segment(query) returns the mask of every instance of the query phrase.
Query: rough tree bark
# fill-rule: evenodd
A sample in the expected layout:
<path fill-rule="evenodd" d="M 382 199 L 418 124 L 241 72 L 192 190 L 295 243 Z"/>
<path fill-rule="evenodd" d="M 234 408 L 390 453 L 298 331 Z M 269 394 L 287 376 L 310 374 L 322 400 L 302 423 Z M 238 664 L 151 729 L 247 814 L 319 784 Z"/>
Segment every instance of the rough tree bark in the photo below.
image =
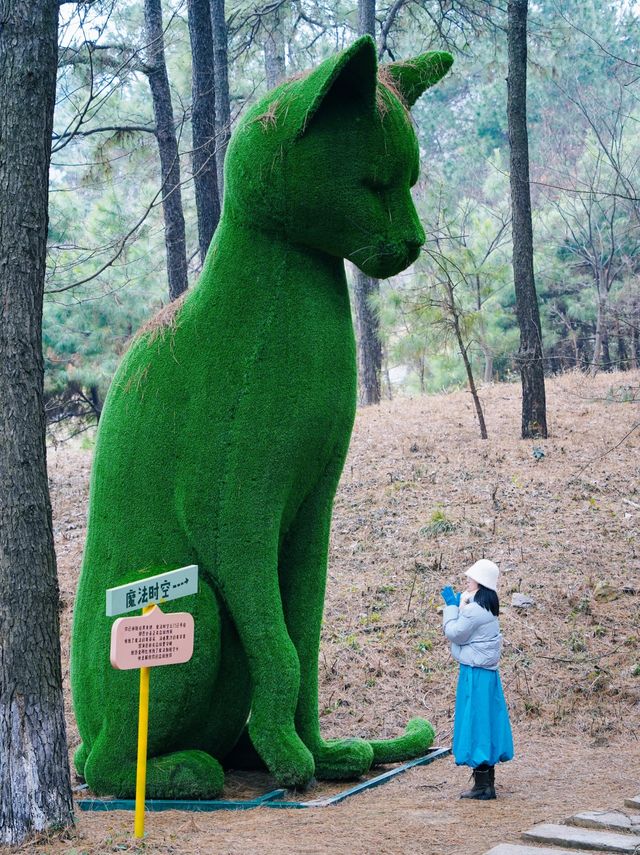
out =
<path fill-rule="evenodd" d="M 48 181 L 56 79 L 58 0 L 0 0 L 0 509 L 0 844 L 20 844 L 29 834 L 72 823 L 72 804 L 63 705 L 58 612 L 59 599 L 46 464 L 42 342 L 41 331 L 47 231 Z"/>
<path fill-rule="evenodd" d="M 354 272 L 354 296 L 360 391 L 360 403 L 364 405 L 379 404 L 381 399 L 380 378 L 382 358 L 382 351 L 379 333 L 379 321 L 372 302 L 379 293 L 379 282 L 356 268 Z"/>
<path fill-rule="evenodd" d="M 379 281 L 368 276 L 356 268 L 354 282 L 354 295 L 358 349 L 360 392 L 360 401 L 362 405 L 379 404 L 381 399 L 380 380 L 382 358 L 382 351 L 379 330 L 379 320 L 372 304 L 380 290 Z M 358 35 L 370 34 L 375 40 L 375 0 L 358 0 Z"/>
<path fill-rule="evenodd" d="M 375 28 L 376 24 L 375 15 L 375 0 L 358 0 L 358 35 L 370 34 L 375 40 Z"/>
<path fill-rule="evenodd" d="M 170 300 L 174 300 L 188 288 L 185 228 L 180 186 L 180 166 L 171 95 L 165 59 L 161 0 L 144 0 L 144 12 L 147 47 L 148 76 L 152 97 L 161 167 L 162 194 L 169 289 Z"/>
<path fill-rule="evenodd" d="M 224 0 L 210 0 L 214 57 L 215 98 L 216 110 L 215 120 L 216 132 L 216 158 L 220 203 L 223 204 L 224 184 L 224 160 L 230 136 L 231 122 L 230 102 L 228 78 L 228 41 Z"/>
<path fill-rule="evenodd" d="M 546 407 L 541 325 L 533 269 L 533 246 L 529 172 L 528 138 L 526 118 L 527 54 L 527 22 L 528 0 L 508 0 L 508 87 L 507 112 L 510 146 L 510 177 L 512 210 L 513 266 L 517 316 L 520 330 L 520 346 L 517 357 L 522 383 L 522 438 L 547 437 Z"/>
<path fill-rule="evenodd" d="M 198 226 L 200 258 L 203 263 L 214 232 L 220 217 L 220 199 L 218 189 L 215 146 L 215 92 L 211 16 L 209 0 L 188 0 L 188 20 L 192 57 L 192 131 L 193 153 L 192 159 Z"/>
<path fill-rule="evenodd" d="M 264 48 L 266 83 L 268 89 L 273 88 L 285 79 L 286 73 L 284 25 L 285 11 L 280 5 L 265 21 L 265 39 Z"/>

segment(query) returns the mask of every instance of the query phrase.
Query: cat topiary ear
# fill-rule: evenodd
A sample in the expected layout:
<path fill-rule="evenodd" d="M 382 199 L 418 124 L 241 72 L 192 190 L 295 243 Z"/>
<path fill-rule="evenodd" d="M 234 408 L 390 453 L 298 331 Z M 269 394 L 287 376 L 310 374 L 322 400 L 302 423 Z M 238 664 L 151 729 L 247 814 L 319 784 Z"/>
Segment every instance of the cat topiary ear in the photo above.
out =
<path fill-rule="evenodd" d="M 360 38 L 347 49 L 324 62 L 304 80 L 300 83 L 301 94 L 311 94 L 311 99 L 305 111 L 298 135 L 302 135 L 312 119 L 318 112 L 330 93 L 338 97 L 353 98 L 359 101 L 365 109 L 373 112 L 375 108 L 377 80 L 377 60 L 375 44 L 369 35 Z"/>
<path fill-rule="evenodd" d="M 426 89 L 437 83 L 448 71 L 453 63 L 453 56 L 446 52 L 434 52 L 423 54 L 406 61 L 393 63 L 382 66 L 383 71 L 389 73 L 396 87 L 409 107 L 413 105 Z"/>

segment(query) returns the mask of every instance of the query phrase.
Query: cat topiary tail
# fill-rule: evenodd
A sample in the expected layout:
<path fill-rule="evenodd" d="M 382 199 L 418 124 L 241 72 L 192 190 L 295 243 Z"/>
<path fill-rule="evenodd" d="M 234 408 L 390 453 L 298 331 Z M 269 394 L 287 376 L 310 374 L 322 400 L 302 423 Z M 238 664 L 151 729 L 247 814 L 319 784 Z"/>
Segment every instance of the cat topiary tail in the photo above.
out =
<path fill-rule="evenodd" d="M 433 743 L 435 736 L 434 729 L 428 721 L 420 718 L 413 718 L 408 723 L 402 736 L 394 739 L 369 741 L 374 753 L 373 766 L 395 762 L 411 760 L 426 753 Z"/>

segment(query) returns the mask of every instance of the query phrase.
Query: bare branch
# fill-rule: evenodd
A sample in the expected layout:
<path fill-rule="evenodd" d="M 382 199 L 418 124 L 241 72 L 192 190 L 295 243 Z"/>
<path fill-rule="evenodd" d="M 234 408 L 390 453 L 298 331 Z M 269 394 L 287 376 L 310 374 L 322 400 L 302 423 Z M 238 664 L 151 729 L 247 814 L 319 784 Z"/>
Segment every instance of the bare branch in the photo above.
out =
<path fill-rule="evenodd" d="M 557 5 L 556 10 L 560 17 L 573 29 L 583 35 L 597 46 L 603 53 L 617 61 L 629 66 L 636 68 L 640 68 L 640 64 L 624 57 L 615 54 L 609 50 L 609 48 L 589 33 L 570 20 Z"/>
<path fill-rule="evenodd" d="M 59 134 L 54 133 L 52 138 L 55 140 L 73 136 L 78 137 L 86 137 L 98 133 L 108 132 L 121 133 L 129 133 L 140 132 L 149 133 L 155 136 L 157 133 L 155 126 L 133 125 L 114 125 L 95 128 L 85 131 L 76 130 Z"/>
<path fill-rule="evenodd" d="M 410 0 L 396 0 L 389 9 L 385 18 L 381 23 L 381 32 L 379 44 L 378 59 L 382 60 L 386 52 L 389 52 L 391 57 L 387 42 L 390 30 L 391 30 L 401 9 Z"/>
<path fill-rule="evenodd" d="M 68 285 L 58 288 L 46 289 L 45 293 L 49 294 L 56 293 L 61 293 L 78 287 L 91 281 L 101 275 L 104 271 L 113 266 L 123 253 L 129 241 L 135 234 L 144 222 L 151 211 L 157 204 L 162 191 L 161 187 L 157 192 L 150 203 L 131 229 L 118 241 L 117 250 L 111 258 L 101 266 L 98 270 L 82 279 Z"/>

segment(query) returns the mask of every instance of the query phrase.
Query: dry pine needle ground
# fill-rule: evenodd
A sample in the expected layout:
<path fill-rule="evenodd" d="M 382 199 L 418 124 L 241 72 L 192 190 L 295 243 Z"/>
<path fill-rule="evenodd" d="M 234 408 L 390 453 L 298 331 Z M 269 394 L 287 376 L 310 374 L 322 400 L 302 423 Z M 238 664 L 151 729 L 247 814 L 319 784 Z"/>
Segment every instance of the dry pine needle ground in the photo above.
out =
<path fill-rule="evenodd" d="M 456 672 L 440 629 L 439 590 L 445 583 L 459 584 L 464 567 L 484 554 L 502 566 L 501 622 L 506 641 L 501 673 L 514 724 L 517 757 L 498 772 L 500 800 L 489 805 L 460 803 L 456 796 L 469 777 L 448 759 L 411 772 L 391 784 L 330 809 L 314 811 L 257 811 L 203 815 L 167 814 L 149 816 L 145 851 L 168 853 L 419 853 L 477 855 L 499 841 L 516 840 L 518 833 L 534 821 L 557 820 L 578 809 L 620 807 L 623 798 L 640 790 L 640 428 L 640 373 L 630 372 L 587 378 L 577 373 L 548 381 L 549 440 L 532 442 L 519 440 L 519 385 L 503 383 L 481 390 L 490 439 L 480 441 L 470 398 L 466 392 L 394 401 L 359 411 L 349 457 L 336 501 L 320 667 L 322 725 L 326 735 L 393 736 L 412 715 L 424 715 L 436 725 L 440 745 L 450 741 Z M 90 452 L 63 446 L 49 452 L 63 615 L 63 665 L 68 678 L 70 621 L 84 536 Z M 52 838 L 24 848 L 50 853 L 95 853 L 131 850 L 131 814 L 79 814 L 77 831 L 70 839 Z M 232 776 L 227 795 L 241 797 L 269 783 L 259 778 Z M 510 606 L 513 591 L 531 596 L 536 604 L 524 612 Z M 67 692 L 70 746 L 78 740 Z M 325 785 L 312 790 L 313 798 L 336 789 Z"/>

